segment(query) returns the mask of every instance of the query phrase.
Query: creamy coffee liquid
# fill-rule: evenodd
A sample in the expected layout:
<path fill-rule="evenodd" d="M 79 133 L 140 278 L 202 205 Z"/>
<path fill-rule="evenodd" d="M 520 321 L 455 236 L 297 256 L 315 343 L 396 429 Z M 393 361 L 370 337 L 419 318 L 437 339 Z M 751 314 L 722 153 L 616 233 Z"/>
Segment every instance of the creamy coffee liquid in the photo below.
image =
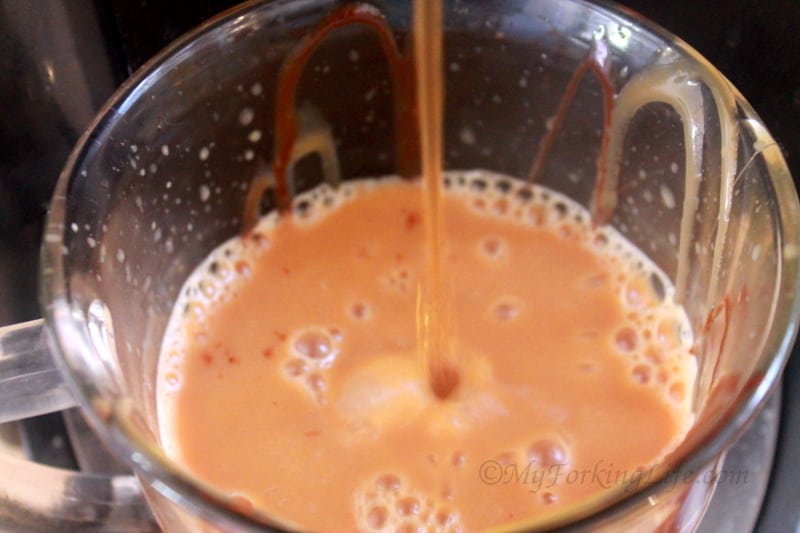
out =
<path fill-rule="evenodd" d="M 158 385 L 161 440 L 168 454 L 238 501 L 314 531 L 475 531 L 532 517 L 577 503 L 656 465 L 679 443 L 692 421 L 690 407 L 696 369 L 687 317 L 673 301 L 673 287 L 652 262 L 610 227 L 593 228 L 587 211 L 559 193 L 484 171 L 446 172 L 441 204 L 444 235 L 441 261 L 443 278 L 451 284 L 452 346 L 459 360 L 460 384 L 445 401 L 434 396 L 418 357 L 417 308 L 423 262 L 422 188 L 419 182 L 389 178 L 348 182 L 335 191 L 325 186 L 296 197 L 292 216 L 267 215 L 247 237 L 230 240 L 211 253 L 186 282 L 174 310 L 162 348 Z"/>

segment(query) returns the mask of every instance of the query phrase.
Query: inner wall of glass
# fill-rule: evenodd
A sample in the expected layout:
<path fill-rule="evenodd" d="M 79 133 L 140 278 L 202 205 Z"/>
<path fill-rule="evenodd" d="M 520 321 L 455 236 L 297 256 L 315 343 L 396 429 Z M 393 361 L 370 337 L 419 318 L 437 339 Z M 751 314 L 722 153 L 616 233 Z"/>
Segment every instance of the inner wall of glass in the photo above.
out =
<path fill-rule="evenodd" d="M 302 31 L 322 18 L 323 8 L 294 14 L 287 6 L 263 7 L 207 33 L 162 64 L 112 112 L 90 145 L 70 184 L 66 230 L 67 272 L 71 302 L 101 329 L 112 331 L 112 350 L 105 349 L 108 372 L 95 374 L 112 394 L 130 395 L 154 437 L 158 434 L 155 399 L 157 359 L 165 327 L 182 282 L 209 251 L 239 232 L 248 185 L 254 176 L 270 167 L 274 137 L 275 80 L 282 60 Z M 518 3 L 507 1 L 488 23 L 481 9 L 449 9 L 445 56 L 446 89 L 445 166 L 451 169 L 485 168 L 525 179 L 572 72 L 587 55 L 593 29 L 571 12 L 563 18 L 521 17 Z M 686 304 L 698 342 L 701 371 L 699 402 L 725 375 L 737 375 L 731 394 L 740 388 L 755 365 L 771 315 L 777 265 L 772 199 L 758 158 L 751 164 L 752 143 L 740 142 L 740 175 L 735 185 L 721 277 L 710 280 L 720 185 L 717 131 L 710 129 L 699 219 L 693 231 Z M 390 174 L 395 169 L 392 90 L 386 62 L 372 32 L 363 26 L 338 29 L 310 60 L 300 84 L 297 103 L 313 107 L 331 127 L 344 179 Z M 639 110 L 626 138 L 619 202 L 612 223 L 653 258 L 671 278 L 676 272 L 684 187 L 684 151 L 680 118 L 667 105 L 651 104 Z M 540 182 L 588 205 L 594 183 L 603 122 L 602 94 L 598 80 L 586 74 L 546 159 Z M 634 32 L 625 48 L 612 48 L 612 79 L 618 86 L 640 69 L 643 57 L 654 57 L 656 44 L 649 35 Z M 402 44 L 409 18 L 391 3 L 386 12 Z M 302 191 L 316 184 L 316 174 L 298 169 L 297 183 Z M 553 29 L 571 27 L 571 37 L 554 37 Z"/>

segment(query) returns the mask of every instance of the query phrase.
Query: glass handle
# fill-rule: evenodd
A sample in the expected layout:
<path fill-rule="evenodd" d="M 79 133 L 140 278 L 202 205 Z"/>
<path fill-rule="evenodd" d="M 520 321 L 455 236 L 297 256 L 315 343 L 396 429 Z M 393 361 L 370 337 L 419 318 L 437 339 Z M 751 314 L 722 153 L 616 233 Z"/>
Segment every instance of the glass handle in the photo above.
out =
<path fill-rule="evenodd" d="M 0 327 L 0 423 L 22 419 L 50 412 L 59 411 L 76 405 L 60 374 L 54 364 L 44 334 L 44 323 L 42 319 Z"/>
<path fill-rule="evenodd" d="M 138 480 L 133 475 L 113 476 L 75 472 L 45 466 L 0 453 L 0 531 L 105 531 L 158 532 L 159 528 L 147 506 Z M 52 360 L 47 344 L 43 320 L 39 319 L 0 328 L 0 424 L 72 407 L 75 403 Z"/>
<path fill-rule="evenodd" d="M 74 472 L 40 465 L 0 454 L 0 515 L 0 531 L 70 531 L 156 532 L 160 530 L 144 499 L 141 486 L 134 476 L 109 476 Z"/>

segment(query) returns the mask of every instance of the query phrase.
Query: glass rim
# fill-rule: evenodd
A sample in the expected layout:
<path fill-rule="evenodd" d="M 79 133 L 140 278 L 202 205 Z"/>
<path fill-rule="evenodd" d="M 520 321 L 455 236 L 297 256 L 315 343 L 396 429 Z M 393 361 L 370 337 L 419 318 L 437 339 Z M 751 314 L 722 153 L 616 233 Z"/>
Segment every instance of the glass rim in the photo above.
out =
<path fill-rule="evenodd" d="M 141 67 L 123 83 L 105 103 L 77 142 L 59 176 L 48 212 L 41 252 L 39 292 L 54 360 L 94 432 L 119 455 L 123 457 L 150 486 L 173 503 L 204 519 L 219 520 L 246 530 L 283 531 L 263 522 L 272 520 L 268 515 L 241 512 L 233 508 L 221 492 L 196 478 L 155 446 L 137 435 L 137 430 L 125 421 L 124 398 L 117 398 L 110 404 L 91 380 L 69 365 L 67 354 L 79 360 L 82 354 L 95 352 L 82 320 L 72 312 L 64 272 L 63 239 L 67 225 L 66 208 L 69 185 L 81 162 L 89 153 L 96 134 L 116 122 L 126 102 L 137 99 L 140 91 L 164 64 L 197 41 L 247 14 L 278 9 L 293 1 L 251 0 L 219 14 L 175 40 Z M 666 487 L 669 474 L 677 472 L 696 472 L 714 462 L 739 436 L 764 405 L 777 384 L 791 351 L 800 319 L 800 208 L 795 187 L 778 145 L 770 153 L 760 152 L 768 172 L 762 179 L 769 181 L 777 201 L 774 208 L 778 211 L 775 225 L 778 254 L 779 281 L 772 302 L 778 311 L 773 317 L 761 352 L 773 354 L 762 367 L 753 370 L 760 378 L 757 385 L 738 395 L 726 411 L 725 422 L 655 481 L 621 498 L 617 497 L 595 512 L 571 519 L 563 517 L 545 521 L 543 525 L 562 527 L 564 531 L 579 530 L 596 521 L 609 519 L 634 508 Z M 623 20 L 650 34 L 695 63 L 709 74 L 724 81 L 746 116 L 761 125 L 761 135 L 774 144 L 753 108 L 714 66 L 681 39 L 634 11 L 606 0 L 569 0 L 584 10 L 599 12 L 604 16 Z"/>

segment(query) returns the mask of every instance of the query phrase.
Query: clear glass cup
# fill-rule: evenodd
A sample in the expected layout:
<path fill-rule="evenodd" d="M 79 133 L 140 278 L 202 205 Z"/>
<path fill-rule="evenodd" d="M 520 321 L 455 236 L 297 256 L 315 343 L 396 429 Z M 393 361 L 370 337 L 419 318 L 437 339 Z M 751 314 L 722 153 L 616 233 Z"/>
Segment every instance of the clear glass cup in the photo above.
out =
<path fill-rule="evenodd" d="M 491 2 L 447 2 L 445 36 L 445 166 L 449 169 L 484 168 L 526 180 L 533 173 L 539 182 L 593 209 L 648 254 L 675 282 L 697 338 L 698 382 L 694 392 L 696 423 L 682 446 L 672 456 L 671 468 L 652 477 L 653 483 L 618 491 L 542 523 L 515 526 L 605 529 L 656 528 L 689 531 L 696 526 L 712 494 L 716 473 L 727 449 L 767 400 L 786 362 L 798 323 L 798 198 L 780 151 L 748 103 L 713 67 L 680 40 L 624 9 L 572 0 L 499 0 Z M 155 381 L 160 344 L 177 294 L 193 267 L 260 210 L 269 209 L 270 195 L 253 208 L 253 185 L 273 160 L 276 80 L 283 59 L 304 34 L 344 1 L 253 2 L 220 15 L 170 46 L 121 87 L 79 142 L 61 176 L 51 204 L 42 253 L 41 302 L 45 320 L 2 329 L 0 365 L 0 421 L 79 404 L 96 434 L 133 468 L 159 521 L 167 530 L 261 530 L 279 523 L 260 512 L 241 509 L 162 454 L 156 420 Z M 361 24 L 335 30 L 311 59 L 300 82 L 297 111 L 301 125 L 292 186 L 299 192 L 327 180 L 391 174 L 397 171 L 390 69 L 372 30 Z M 409 2 L 375 1 L 401 44 L 407 39 L 410 21 Z M 40 340 L 44 331 L 53 360 Z M 0 489 L 16 489 L 0 479 Z"/>

